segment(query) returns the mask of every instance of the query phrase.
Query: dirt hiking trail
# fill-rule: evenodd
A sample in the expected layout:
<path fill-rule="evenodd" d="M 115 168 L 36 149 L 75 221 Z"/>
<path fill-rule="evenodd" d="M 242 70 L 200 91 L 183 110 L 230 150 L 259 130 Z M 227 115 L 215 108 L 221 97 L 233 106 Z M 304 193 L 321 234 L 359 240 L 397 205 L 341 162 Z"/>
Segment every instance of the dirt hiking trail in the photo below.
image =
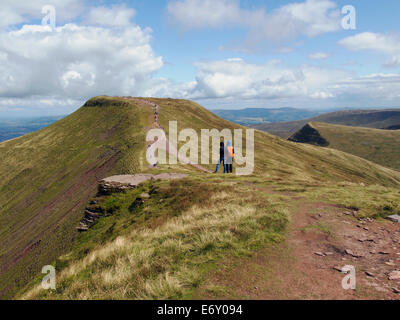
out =
<path fill-rule="evenodd" d="M 293 211 L 291 215 L 291 221 L 285 242 L 260 251 L 254 257 L 223 262 L 219 270 L 211 272 L 203 285 L 195 295 L 200 298 L 273 300 L 300 299 L 345 300 L 352 299 L 381 299 L 396 300 L 400 299 L 400 276 L 396 270 L 400 270 L 400 224 L 391 222 L 379 222 L 369 219 L 360 221 L 353 217 L 354 213 L 345 208 L 327 203 L 306 202 L 302 199 L 296 198 L 293 204 Z M 347 275 L 340 271 L 346 265 L 354 265 L 356 272 L 356 290 L 343 290 L 342 279 Z M 219 294 L 210 293 L 206 288 L 210 286 L 219 288 Z"/>
<path fill-rule="evenodd" d="M 163 150 L 172 155 L 182 163 L 190 165 L 195 168 L 206 173 L 212 173 L 211 171 L 198 164 L 194 163 L 188 158 L 177 150 L 177 149 L 166 137 L 165 131 L 164 136 L 161 140 L 156 140 L 148 144 L 148 148 L 156 148 Z M 159 123 L 160 106 L 157 104 L 148 100 L 143 99 L 126 97 L 126 98 L 134 101 L 140 103 L 146 104 L 153 107 L 154 113 L 154 121 L 152 125 L 151 124 L 151 129 L 156 128 L 163 130 L 164 129 Z M 152 162 L 151 166 L 156 167 L 157 165 L 155 158 Z"/>

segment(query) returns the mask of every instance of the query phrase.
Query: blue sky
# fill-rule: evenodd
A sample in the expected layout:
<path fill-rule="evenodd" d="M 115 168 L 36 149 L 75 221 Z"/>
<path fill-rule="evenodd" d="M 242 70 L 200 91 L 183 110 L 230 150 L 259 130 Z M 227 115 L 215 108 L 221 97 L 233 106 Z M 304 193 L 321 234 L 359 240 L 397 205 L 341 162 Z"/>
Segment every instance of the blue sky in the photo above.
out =
<path fill-rule="evenodd" d="M 386 71 L 382 67 L 382 58 L 381 54 L 357 53 L 346 52 L 336 43 L 344 37 L 362 32 L 393 32 L 400 31 L 400 21 L 397 14 L 400 9 L 400 3 L 395 0 L 389 0 L 380 2 L 368 0 L 350 1 L 335 1 L 339 8 L 351 4 L 357 9 L 357 30 L 342 30 L 312 38 L 300 37 L 284 42 L 283 45 L 296 46 L 296 50 L 287 54 L 276 53 L 276 43 L 265 43 L 265 50 L 257 50 L 248 54 L 244 54 L 238 50 L 220 50 L 221 45 L 228 48 L 236 42 L 240 42 L 247 32 L 242 28 L 208 28 L 183 32 L 168 19 L 165 7 L 169 1 L 161 1 L 157 4 L 153 1 L 138 1 L 135 7 L 140 10 L 135 20 L 139 25 L 151 27 L 154 31 L 153 48 L 170 62 L 178 67 L 163 71 L 163 75 L 176 76 L 181 80 L 190 81 L 193 77 L 194 73 L 193 63 L 200 60 L 228 59 L 233 56 L 242 58 L 254 63 L 259 63 L 269 59 L 283 59 L 288 64 L 298 65 L 305 63 L 314 63 L 320 64 L 320 62 L 310 61 L 308 54 L 323 51 L 332 54 L 331 59 L 323 63 L 340 66 L 355 60 L 364 66 L 353 66 L 350 70 L 355 70 L 363 74 Z M 292 2 L 290 1 L 253 0 L 253 1 L 241 1 L 242 8 L 266 8 L 270 11 Z M 159 19 L 154 19 L 154 14 L 159 17 Z M 295 45 L 301 40 L 301 44 Z"/>
<path fill-rule="evenodd" d="M 0 6 L 0 117 L 11 115 L 44 115 L 68 113 L 79 107 L 86 99 L 99 94 L 168 97 L 192 99 L 211 109 L 257 107 L 295 107 L 319 109 L 378 107 L 400 107 L 400 23 L 398 17 L 400 2 L 393 0 L 376 1 L 368 0 L 347 1 L 323 0 L 272 1 L 268 0 L 153 0 L 121 1 L 38 0 L 33 3 L 20 0 L 3 0 Z M 344 30 L 342 26 L 342 7 L 352 5 L 356 11 L 356 30 Z M 52 4 L 56 11 L 56 30 L 42 24 L 42 6 Z"/>

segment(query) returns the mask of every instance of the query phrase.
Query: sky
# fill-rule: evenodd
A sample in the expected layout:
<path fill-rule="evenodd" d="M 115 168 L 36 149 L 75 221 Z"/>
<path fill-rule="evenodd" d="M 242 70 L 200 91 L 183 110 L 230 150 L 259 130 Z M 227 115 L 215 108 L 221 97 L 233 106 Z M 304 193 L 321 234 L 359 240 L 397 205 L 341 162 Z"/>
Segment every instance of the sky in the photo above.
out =
<path fill-rule="evenodd" d="M 277 108 L 289 107 L 326 110 L 344 108 L 400 107 L 400 2 L 396 0 L 299 0 L 295 1 L 271 0 L 147 0 L 124 1 L 63 0 L 0 0 L 0 118 L 67 114 L 77 109 L 90 97 L 104 95 L 183 98 L 194 100 L 210 109 L 239 109 L 249 107 Z"/>

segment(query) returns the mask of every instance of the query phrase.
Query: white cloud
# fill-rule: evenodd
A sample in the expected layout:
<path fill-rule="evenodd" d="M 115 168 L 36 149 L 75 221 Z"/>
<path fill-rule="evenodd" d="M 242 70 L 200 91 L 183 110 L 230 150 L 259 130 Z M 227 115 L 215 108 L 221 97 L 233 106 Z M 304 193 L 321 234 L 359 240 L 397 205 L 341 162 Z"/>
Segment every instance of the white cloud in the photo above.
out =
<path fill-rule="evenodd" d="M 373 51 L 387 55 L 391 56 L 391 60 L 387 61 L 384 66 L 391 67 L 395 67 L 400 66 L 400 35 L 365 32 L 349 37 L 345 38 L 339 41 L 339 44 L 350 50 L 355 51 Z"/>
<path fill-rule="evenodd" d="M 360 77 L 350 72 L 337 69 L 320 68 L 308 66 L 288 67 L 275 60 L 253 65 L 240 58 L 195 63 L 197 71 L 194 81 L 177 83 L 170 79 L 154 77 L 163 65 L 162 57 L 156 56 L 151 46 L 151 30 L 141 28 L 131 23 L 136 11 L 124 6 L 117 6 L 93 8 L 83 19 L 89 26 L 72 24 L 60 25 L 54 30 L 40 25 L 31 25 L 0 31 L 0 110 L 12 106 L 54 107 L 59 108 L 77 106 L 90 97 L 102 94 L 113 95 L 131 95 L 187 98 L 203 101 L 214 101 L 220 105 L 227 102 L 241 103 L 267 101 L 276 106 L 325 105 L 336 106 L 340 103 L 348 105 L 353 101 L 367 105 L 400 104 L 400 74 L 376 74 Z M 321 33 L 337 30 L 336 8 L 333 2 L 328 0 L 313 0 L 284 6 L 268 14 L 263 10 L 247 10 L 240 8 L 239 1 L 217 0 L 180 0 L 172 2 L 168 8 L 182 26 L 191 25 L 198 28 L 242 25 L 249 29 L 248 42 L 266 39 L 285 38 L 301 34 L 311 37 Z M 388 62 L 396 66 L 400 61 L 400 43 L 396 36 L 366 33 L 344 39 L 339 43 L 351 50 L 374 50 L 388 55 L 393 59 Z M 41 17 L 41 6 L 37 7 L 30 2 L 25 7 L 22 1 L 5 2 L 7 11 L 16 13 L 0 23 L 6 27 L 34 16 Z M 54 0 L 57 4 L 57 16 L 62 15 L 59 8 L 71 5 L 73 15 L 81 14 L 81 4 L 74 0 Z M 327 58 L 324 52 L 310 54 L 311 59 Z M 283 46 L 280 52 L 290 52 L 290 48 Z M 38 4 L 46 4 L 51 1 L 38 0 Z M 182 14 L 187 9 L 187 15 Z"/>
<path fill-rule="evenodd" d="M 354 36 L 348 37 L 341 40 L 338 42 L 343 46 L 354 51 L 366 50 L 370 50 L 382 52 L 390 54 L 397 53 L 400 51 L 400 38 L 392 35 L 387 35 L 379 33 L 365 32 L 366 33 L 361 33 Z"/>
<path fill-rule="evenodd" d="M 317 60 L 323 60 L 328 58 L 330 56 L 326 53 L 322 52 L 318 52 L 311 54 L 308 56 L 310 59 Z"/>
<path fill-rule="evenodd" d="M 129 8 L 125 5 L 114 5 L 109 8 L 103 6 L 91 9 L 89 13 L 84 20 L 86 24 L 92 25 L 113 27 L 114 26 L 129 26 L 131 23 L 131 19 L 135 16 L 136 12 L 133 8 Z"/>
<path fill-rule="evenodd" d="M 340 29 L 340 13 L 335 2 L 328 0 L 308 0 L 302 3 L 295 3 L 284 6 L 277 10 L 274 14 L 282 19 L 289 18 L 289 21 L 297 21 L 302 27 L 304 34 L 310 37 L 316 36 L 325 33 L 336 31 Z M 286 20 L 282 20 L 281 24 L 286 24 Z"/>
<path fill-rule="evenodd" d="M 280 40 L 301 35 L 312 37 L 325 33 L 339 30 L 340 26 L 340 12 L 334 2 L 330 0 L 306 0 L 305 2 L 288 4 L 268 13 L 263 9 L 248 10 L 241 8 L 239 0 L 176 0 L 168 4 L 168 12 L 170 17 L 181 26 L 187 29 L 200 28 L 211 28 L 229 26 L 241 26 L 249 29 L 248 42 L 252 43 L 264 40 Z"/>
<path fill-rule="evenodd" d="M 392 73 L 394 74 L 386 74 L 382 73 L 380 74 L 372 74 L 360 77 L 356 77 L 342 81 L 336 84 L 336 91 L 340 94 L 346 97 L 350 96 L 357 97 L 362 99 L 374 101 L 376 106 L 380 106 L 380 103 L 385 103 L 388 101 L 392 101 L 399 106 L 400 104 L 400 74 Z"/>
<path fill-rule="evenodd" d="M 384 63 L 384 67 L 389 68 L 393 68 L 400 67 L 400 55 L 398 56 L 393 56 L 391 60 L 387 61 Z"/>
<path fill-rule="evenodd" d="M 18 24 L 26 23 L 34 19 L 40 19 L 45 16 L 42 13 L 42 7 L 46 5 L 53 5 L 56 10 L 56 15 L 58 23 L 67 21 L 80 15 L 83 11 L 85 7 L 85 1 L 75 0 L 37 0 L 33 1 L 19 0 L 1 0 L 0 21 L 0 28 L 2 28 Z"/>
<path fill-rule="evenodd" d="M 266 98 L 270 99 L 294 97 L 298 96 L 315 98 L 321 91 L 329 90 L 329 84 L 349 76 L 346 72 L 331 69 L 329 73 L 313 67 L 289 68 L 282 67 L 279 61 L 271 61 L 261 65 L 251 64 L 241 61 L 231 61 L 227 60 L 208 63 L 197 63 L 198 73 L 197 79 L 198 83 L 196 90 L 200 97 L 219 97 L 219 98 L 231 96 L 245 98 Z M 328 92 L 325 96 L 329 96 Z"/>
<path fill-rule="evenodd" d="M 83 100 L 99 94 L 120 95 L 135 95 L 144 92 L 151 82 L 152 75 L 158 71 L 163 65 L 162 58 L 155 55 L 150 44 L 151 36 L 151 30 L 133 26 L 122 28 L 109 28 L 85 26 L 78 26 L 74 24 L 66 24 L 52 32 L 49 27 L 26 25 L 18 30 L 0 33 L 0 99 L 14 103 L 20 102 L 24 99 L 29 100 L 35 99 L 66 100 Z"/>
<path fill-rule="evenodd" d="M 312 93 L 310 97 L 314 99 L 324 99 L 333 98 L 334 96 L 333 94 L 328 92 L 323 91 Z"/>
<path fill-rule="evenodd" d="M 325 99 L 335 96 L 330 91 L 330 85 L 340 81 L 351 76 L 348 72 L 337 70 L 326 70 L 313 67 L 288 68 L 282 67 L 280 61 L 273 60 L 263 64 L 250 64 L 239 58 L 233 58 L 220 61 L 204 62 L 199 62 L 195 64 L 197 71 L 196 81 L 187 86 L 184 94 L 178 96 L 193 99 L 263 99 L 280 99 L 287 98 L 294 99 L 298 97 L 309 99 Z M 174 89 L 174 83 L 170 85 Z M 162 92 L 155 92 L 159 94 Z"/>
<path fill-rule="evenodd" d="M 212 102 L 211 106 L 222 105 L 229 107 L 249 105 L 291 106 L 314 107 L 320 108 L 338 106 L 346 107 L 353 106 L 359 107 L 400 105 L 400 74 L 376 74 L 360 77 L 350 72 L 344 70 L 304 66 L 293 68 L 283 66 L 281 62 L 274 60 L 261 64 L 252 64 L 238 58 L 226 59 L 226 60 L 196 63 L 197 73 L 196 80 L 189 83 L 178 84 L 166 79 L 159 79 L 154 84 L 150 93 L 157 96 L 166 97 L 170 96 L 197 100 L 202 103 Z"/>
<path fill-rule="evenodd" d="M 190 99 L 193 95 L 193 93 L 196 88 L 197 82 L 193 81 L 185 83 L 178 83 L 170 79 L 164 78 L 153 78 L 150 82 L 146 90 L 140 95 L 148 97 L 162 97 L 167 98 L 165 97 L 178 98 L 185 98 Z"/>

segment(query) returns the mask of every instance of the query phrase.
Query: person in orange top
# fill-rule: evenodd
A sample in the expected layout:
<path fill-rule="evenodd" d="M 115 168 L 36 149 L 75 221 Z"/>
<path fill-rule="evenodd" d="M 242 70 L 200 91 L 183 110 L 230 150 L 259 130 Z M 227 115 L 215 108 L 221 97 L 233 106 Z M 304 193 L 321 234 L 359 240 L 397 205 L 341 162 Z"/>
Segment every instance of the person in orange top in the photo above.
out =
<path fill-rule="evenodd" d="M 227 173 L 232 173 L 233 171 L 233 161 L 234 155 L 235 153 L 233 145 L 232 147 L 232 142 L 229 140 L 228 139 L 226 149 L 224 154 L 225 158 L 224 165 L 227 167 L 225 168 Z"/>

